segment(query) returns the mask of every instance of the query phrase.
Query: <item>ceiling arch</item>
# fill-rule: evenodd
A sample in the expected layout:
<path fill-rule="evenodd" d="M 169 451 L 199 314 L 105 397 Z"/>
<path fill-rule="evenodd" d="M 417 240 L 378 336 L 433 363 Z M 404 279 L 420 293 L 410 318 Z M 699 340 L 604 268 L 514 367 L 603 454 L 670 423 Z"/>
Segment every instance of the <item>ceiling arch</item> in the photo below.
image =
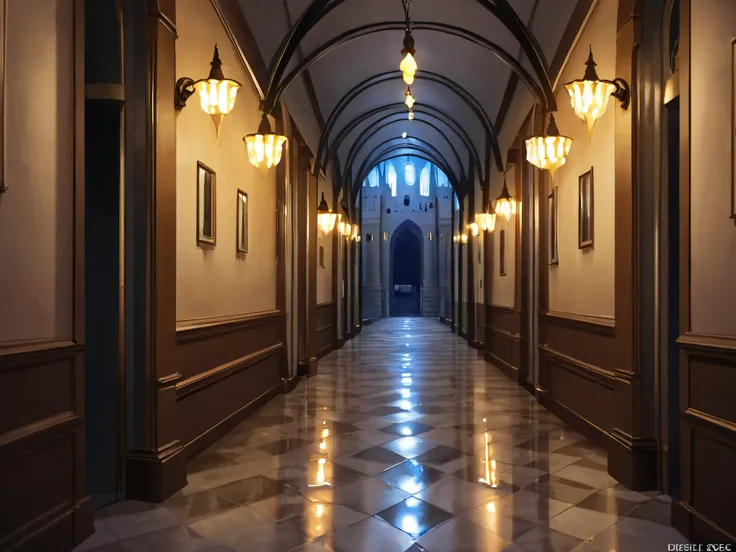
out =
<path fill-rule="evenodd" d="M 273 56 L 269 69 L 269 80 L 265 103 L 266 112 L 274 109 L 276 103 L 275 98 L 281 81 L 292 59 L 309 31 L 332 11 L 349 0 L 312 0 L 289 31 Z M 538 79 L 540 83 L 546 83 L 547 88 L 551 89 L 551 83 L 546 70 L 546 63 L 542 50 L 514 9 L 507 0 L 475 0 L 478 5 L 496 17 L 517 41 Z"/>
<path fill-rule="evenodd" d="M 369 130 L 393 117 L 402 117 L 396 122 L 406 121 L 406 112 L 403 102 L 378 108 L 360 116 L 354 119 L 342 130 L 336 139 L 327 150 L 324 162 L 325 166 L 343 142 L 359 125 L 372 117 L 382 115 L 373 121 L 361 132 L 356 140 L 362 136 Z M 435 108 L 426 109 L 431 106 L 423 104 L 421 109 L 414 109 L 415 117 L 413 121 L 409 123 L 409 129 L 414 121 L 424 122 L 424 116 L 442 123 L 461 140 L 472 157 L 479 172 L 479 178 L 484 181 L 480 156 L 477 149 L 468 135 L 457 121 Z M 322 165 L 319 161 L 315 161 L 316 172 Z M 387 110 L 393 112 L 383 115 Z M 399 112 L 398 107 L 403 108 Z"/>
<path fill-rule="evenodd" d="M 348 155 L 346 167 L 352 167 L 360 151 L 369 144 L 372 138 L 376 137 L 378 133 L 393 126 L 403 122 L 403 120 L 395 120 L 376 127 L 369 127 L 353 145 L 350 150 Z M 452 152 L 458 165 L 464 176 L 473 168 L 471 167 L 466 168 L 462 158 L 453 144 L 442 132 L 439 128 L 430 122 L 418 120 L 420 121 L 415 121 L 429 126 L 442 136 Z M 394 136 L 381 143 L 386 143 L 397 139 L 406 140 L 410 140 L 414 139 L 423 142 L 430 143 L 425 140 L 413 136 L 405 138 Z M 432 146 L 439 151 L 438 147 Z"/>
<path fill-rule="evenodd" d="M 421 151 L 432 158 L 432 159 L 449 177 L 452 176 L 455 184 L 453 187 L 459 196 L 464 196 L 465 192 L 465 174 L 459 175 L 451 166 L 444 155 L 427 142 L 420 140 L 408 143 L 404 140 L 399 144 L 391 144 L 395 139 L 381 144 L 376 147 L 368 154 L 355 175 L 355 180 L 352 179 L 352 168 L 346 168 L 345 172 L 343 176 L 343 181 L 351 192 L 352 196 L 356 195 L 363 181 L 368 174 L 367 167 L 375 165 L 375 160 L 393 152 L 406 150 L 410 151 L 414 150 Z"/>
<path fill-rule="evenodd" d="M 459 197 L 463 197 L 464 192 L 460 181 L 455 173 L 448 167 L 444 164 L 444 160 L 436 157 L 422 148 L 416 145 L 412 146 L 411 145 L 403 148 L 390 148 L 386 151 L 380 153 L 373 158 L 358 175 L 360 179 L 361 184 L 367 177 L 371 170 L 381 163 L 410 156 L 418 158 L 432 163 L 442 170 L 447 177 L 454 191 Z M 356 185 L 351 190 L 351 199 L 354 205 L 361 187 Z M 398 151 L 403 151 L 403 153 L 395 153 Z"/>
<path fill-rule="evenodd" d="M 490 150 L 499 171 L 503 171 L 503 162 L 496 133 L 490 118 L 479 101 L 456 83 L 442 75 L 427 71 L 422 71 L 422 81 L 437 84 L 448 90 L 472 111 L 485 132 L 487 144 L 482 144 L 481 148 L 485 151 Z M 318 148 L 318 159 L 319 152 L 323 152 L 327 138 L 331 133 L 333 128 L 348 106 L 362 94 L 374 87 L 385 82 L 393 81 L 402 75 L 400 71 L 391 71 L 373 76 L 358 84 L 342 97 L 330 114 L 322 131 Z M 421 102 L 417 102 L 417 107 L 421 107 Z"/>
<path fill-rule="evenodd" d="M 547 112 L 556 110 L 556 102 L 551 84 L 547 78 L 538 83 L 518 60 L 497 44 L 480 35 L 466 29 L 445 23 L 420 21 L 412 23 L 412 31 L 420 31 L 425 30 L 437 32 L 457 37 L 484 48 L 492 52 L 516 74 Z M 402 21 L 374 23 L 351 29 L 327 41 L 308 55 L 287 75 L 277 85 L 270 98 L 266 98 L 266 110 L 271 109 L 282 99 L 283 95 L 296 78 L 324 56 L 334 49 L 352 40 L 372 34 L 388 31 L 404 30 L 406 24 Z M 424 72 L 420 71 L 419 76 Z"/>

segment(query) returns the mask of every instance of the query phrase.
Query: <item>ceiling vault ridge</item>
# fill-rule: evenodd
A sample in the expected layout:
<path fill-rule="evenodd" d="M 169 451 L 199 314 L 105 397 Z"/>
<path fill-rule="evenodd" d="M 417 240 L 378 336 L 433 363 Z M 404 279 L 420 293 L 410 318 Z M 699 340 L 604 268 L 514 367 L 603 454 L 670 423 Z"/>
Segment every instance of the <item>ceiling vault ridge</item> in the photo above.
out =
<path fill-rule="evenodd" d="M 457 121 L 437 108 L 426 104 L 421 104 L 421 107 L 414 110 L 416 115 L 426 115 L 443 123 L 449 128 L 462 140 L 480 171 L 480 154 L 467 133 Z M 328 163 L 344 139 L 361 123 L 373 116 L 392 110 L 405 107 L 402 101 L 372 110 L 353 119 L 340 133 L 328 149 L 324 160 L 324 164 Z M 392 122 L 398 122 L 405 119 L 406 114 L 405 109 L 384 115 L 365 128 L 358 138 L 376 125 L 398 115 L 403 118 Z M 415 117 L 415 120 L 423 120 Z"/>
<path fill-rule="evenodd" d="M 271 113 L 290 84 L 313 63 L 341 44 L 358 37 L 378 32 L 397 29 L 406 30 L 408 20 L 369 24 L 349 30 L 329 40 L 305 57 L 301 56 L 297 67 L 287 74 L 287 69 L 296 53 L 302 54 L 301 45 L 303 40 L 314 27 L 331 12 L 350 0 L 312 0 L 283 38 L 270 63 L 267 90 L 261 108 L 266 113 Z M 517 58 L 501 47 L 482 36 L 462 28 L 440 22 L 411 22 L 412 30 L 429 30 L 456 36 L 482 46 L 491 51 L 512 69 L 532 92 L 546 111 L 556 111 L 555 101 L 543 51 L 533 34 L 511 5 L 508 0 L 474 0 L 477 4 L 492 14 L 514 37 L 531 66 L 534 76 L 527 72 Z M 473 101 L 464 98 L 482 120 L 490 142 L 484 151 L 492 151 L 497 169 L 503 172 L 503 162 L 498 145 L 497 132 L 478 100 L 451 80 L 455 88 L 462 89 Z M 343 100 L 352 94 L 357 97 L 356 89 L 367 81 L 352 89 L 333 110 L 323 128 L 318 150 L 316 169 L 321 165 L 320 160 L 336 118 L 344 109 Z M 448 79 L 434 72 L 435 81 L 445 85 L 440 79 Z M 431 74 L 427 71 L 420 71 L 419 76 L 426 77 Z M 382 75 L 373 75 L 368 81 Z M 452 86 L 448 87 L 462 97 Z"/>
<path fill-rule="evenodd" d="M 428 71 L 422 71 L 424 80 L 442 85 L 459 97 L 475 114 L 485 130 L 489 142 L 483 151 L 491 151 L 499 171 L 503 171 L 503 158 L 498 143 L 497 135 L 490 118 L 478 100 L 466 90 L 453 81 L 442 75 Z M 327 141 L 339 117 L 350 104 L 355 99 L 362 93 L 379 84 L 392 80 L 402 72 L 392 71 L 372 76 L 357 85 L 341 98 L 329 116 L 320 140 L 316 157 L 315 168 L 321 165 L 320 160 L 327 146 Z"/>

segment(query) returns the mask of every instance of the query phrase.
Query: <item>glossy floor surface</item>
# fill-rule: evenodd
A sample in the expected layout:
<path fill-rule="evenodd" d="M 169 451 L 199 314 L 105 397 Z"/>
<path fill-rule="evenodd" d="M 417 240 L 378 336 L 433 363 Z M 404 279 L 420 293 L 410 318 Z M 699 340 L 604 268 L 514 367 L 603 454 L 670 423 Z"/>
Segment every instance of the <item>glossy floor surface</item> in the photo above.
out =
<path fill-rule="evenodd" d="M 656 493 L 638 493 L 627 490 L 608 475 L 606 453 L 561 422 L 439 322 L 417 318 L 384 319 L 364 329 L 360 337 L 320 361 L 319 376 L 301 383 L 293 393 L 277 397 L 189 465 L 189 485 L 161 506 L 128 501 L 98 511 L 97 532 L 78 549 L 99 552 L 249 551 L 268 552 L 398 552 L 593 551 L 649 552 L 687 541 L 669 525 L 669 499 Z"/>

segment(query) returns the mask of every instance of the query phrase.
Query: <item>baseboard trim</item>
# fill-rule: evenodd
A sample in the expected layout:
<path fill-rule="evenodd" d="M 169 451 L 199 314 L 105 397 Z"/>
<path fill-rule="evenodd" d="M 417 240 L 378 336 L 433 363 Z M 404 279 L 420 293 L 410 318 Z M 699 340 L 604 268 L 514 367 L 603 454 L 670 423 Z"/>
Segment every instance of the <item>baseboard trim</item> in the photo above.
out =
<path fill-rule="evenodd" d="M 673 527 L 690 541 L 697 544 L 730 544 L 736 542 L 736 536 L 730 534 L 716 525 L 706 518 L 686 502 L 682 501 L 673 500 L 671 504 L 671 522 Z"/>
<path fill-rule="evenodd" d="M 297 374 L 299 373 L 295 373 L 289 378 L 283 380 L 284 384 L 283 385 L 283 389 L 282 394 L 286 394 L 292 392 L 297 386 L 301 377 Z"/>
<path fill-rule="evenodd" d="M 611 435 L 603 429 L 582 417 L 577 413 L 557 401 L 549 395 L 548 391 L 540 389 L 536 389 L 536 395 L 538 402 L 585 437 L 610 451 L 611 439 Z"/>
<path fill-rule="evenodd" d="M 608 451 L 608 470 L 610 475 L 628 488 L 635 491 L 643 491 L 658 490 L 659 485 L 658 478 L 658 465 L 659 449 L 656 440 L 634 438 L 615 427 L 610 434 L 610 445 Z"/>
<path fill-rule="evenodd" d="M 469 342 L 469 346 L 477 350 L 482 350 L 484 349 L 484 345 L 476 340 L 473 340 Z"/>
<path fill-rule="evenodd" d="M 339 338 L 338 336 L 336 344 L 336 349 L 340 350 L 341 349 L 343 348 L 345 344 L 345 339 L 343 338 Z"/>
<path fill-rule="evenodd" d="M 533 383 L 529 381 L 529 380 L 525 378 L 521 378 L 520 385 L 526 389 L 532 396 L 536 397 L 537 393 L 537 391 Z"/>
<path fill-rule="evenodd" d="M 513 366 L 498 357 L 492 353 L 487 351 L 485 356 L 485 360 L 499 369 L 513 381 L 519 383 L 520 379 L 520 372 L 519 368 Z"/>
<path fill-rule="evenodd" d="M 161 503 L 187 484 L 186 468 L 187 458 L 184 446 L 178 441 L 174 441 L 156 450 L 139 450 L 128 453 L 126 461 L 127 498 L 140 501 Z"/>

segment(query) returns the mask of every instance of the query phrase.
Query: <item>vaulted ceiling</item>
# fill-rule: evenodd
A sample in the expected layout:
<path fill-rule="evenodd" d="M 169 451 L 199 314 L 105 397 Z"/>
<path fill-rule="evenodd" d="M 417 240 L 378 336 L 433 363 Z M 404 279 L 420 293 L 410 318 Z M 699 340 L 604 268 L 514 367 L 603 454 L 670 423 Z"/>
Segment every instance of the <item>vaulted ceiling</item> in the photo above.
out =
<path fill-rule="evenodd" d="M 388 156 L 416 152 L 434 155 L 452 174 L 456 186 L 468 182 L 472 176 L 481 181 L 487 180 L 489 171 L 502 169 L 504 150 L 511 145 L 500 142 L 498 123 L 501 108 L 527 112 L 534 100 L 549 109 L 555 109 L 547 70 L 578 0 L 413 0 L 409 5 L 419 71 L 411 88 L 416 103 L 414 120 L 409 122 L 404 101 L 407 87 L 398 71 L 404 34 L 404 12 L 402 0 L 238 0 L 265 62 L 275 79 L 266 93 L 266 107 L 282 95 L 304 138 L 317 158 L 317 166 L 327 166 L 335 155 L 347 182 L 360 182 L 372 165 Z M 512 73 L 519 74 L 518 101 L 501 105 Z"/>

